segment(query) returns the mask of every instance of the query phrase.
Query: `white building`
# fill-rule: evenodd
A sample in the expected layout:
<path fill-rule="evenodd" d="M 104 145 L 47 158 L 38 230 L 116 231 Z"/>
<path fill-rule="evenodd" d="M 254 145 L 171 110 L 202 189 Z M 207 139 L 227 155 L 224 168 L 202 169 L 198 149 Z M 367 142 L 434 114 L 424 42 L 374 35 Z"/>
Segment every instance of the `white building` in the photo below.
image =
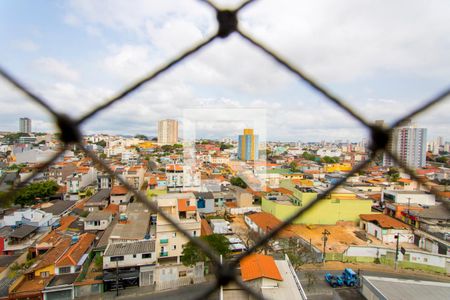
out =
<path fill-rule="evenodd" d="M 389 202 L 391 201 L 399 204 L 429 206 L 433 206 L 436 204 L 435 199 L 435 195 L 433 194 L 420 191 L 396 190 L 384 190 L 382 194 L 382 202 Z"/>
<path fill-rule="evenodd" d="M 392 133 L 391 139 L 388 145 L 388 149 L 398 156 L 401 161 L 412 168 L 420 168 L 426 166 L 426 152 L 427 128 L 415 128 L 410 121 L 405 124 L 394 129 Z M 394 166 L 395 164 L 391 157 L 384 153 L 383 160 L 383 166 Z"/>
<path fill-rule="evenodd" d="M 163 145 L 172 145 L 177 143 L 178 141 L 178 121 L 169 119 L 165 119 L 167 120 L 162 120 L 158 122 L 158 144 Z"/>

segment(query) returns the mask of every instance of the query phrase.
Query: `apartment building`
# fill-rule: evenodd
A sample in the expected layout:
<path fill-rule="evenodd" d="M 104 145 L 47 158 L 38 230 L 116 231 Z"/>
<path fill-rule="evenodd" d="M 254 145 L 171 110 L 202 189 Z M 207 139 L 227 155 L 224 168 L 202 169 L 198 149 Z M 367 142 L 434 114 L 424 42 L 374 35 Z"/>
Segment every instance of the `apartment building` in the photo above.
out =
<path fill-rule="evenodd" d="M 203 265 L 199 264 L 192 268 L 182 265 L 180 259 L 184 245 L 190 241 L 171 224 L 158 213 L 156 221 L 156 252 L 158 265 L 156 272 L 156 281 L 161 283 L 179 279 L 183 277 L 203 277 Z M 201 230 L 201 220 L 197 209 L 195 196 L 191 193 L 180 194 L 169 194 L 160 196 L 156 199 L 158 207 L 162 211 L 168 215 L 192 236 L 200 236 Z"/>
<path fill-rule="evenodd" d="M 169 119 L 165 119 L 167 120 L 162 120 L 158 122 L 158 144 L 163 145 L 172 145 L 177 143 L 178 141 L 178 121 Z"/>

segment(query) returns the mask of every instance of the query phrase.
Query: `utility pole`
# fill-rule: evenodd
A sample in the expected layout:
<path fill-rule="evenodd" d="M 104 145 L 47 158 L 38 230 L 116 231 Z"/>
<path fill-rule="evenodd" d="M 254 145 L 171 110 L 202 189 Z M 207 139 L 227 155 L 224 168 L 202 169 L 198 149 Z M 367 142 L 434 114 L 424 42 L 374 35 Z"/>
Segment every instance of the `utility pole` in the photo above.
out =
<path fill-rule="evenodd" d="M 322 231 L 323 238 L 322 238 L 324 243 L 323 248 L 323 263 L 325 263 L 326 249 L 326 244 L 328 239 L 328 235 L 330 235 L 330 232 L 326 229 L 324 229 L 323 233 Z"/>
<path fill-rule="evenodd" d="M 119 296 L 119 283 L 118 268 L 118 260 L 116 260 L 116 296 Z"/>
<path fill-rule="evenodd" d="M 398 259 L 399 245 L 399 241 L 400 235 L 398 234 L 394 237 L 397 239 L 396 244 L 395 261 L 394 265 L 394 269 L 397 270 L 398 264 Z"/>

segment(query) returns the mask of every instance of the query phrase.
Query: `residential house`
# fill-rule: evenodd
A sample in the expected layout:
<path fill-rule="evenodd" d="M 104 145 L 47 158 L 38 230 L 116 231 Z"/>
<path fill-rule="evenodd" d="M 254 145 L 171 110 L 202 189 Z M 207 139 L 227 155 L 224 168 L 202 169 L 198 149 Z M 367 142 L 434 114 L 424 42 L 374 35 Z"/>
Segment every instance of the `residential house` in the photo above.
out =
<path fill-rule="evenodd" d="M 296 273 L 287 257 L 283 260 L 275 260 L 270 256 L 259 254 L 251 254 L 240 261 L 240 266 L 241 278 L 244 283 L 250 287 L 264 298 L 273 300 L 280 299 L 299 299 L 306 300 L 307 298 L 305 293 Z M 242 289 L 233 282 L 223 287 L 223 299 L 229 300 L 238 299 L 247 299 L 248 295 L 246 291 Z"/>
<path fill-rule="evenodd" d="M 84 210 L 89 211 L 89 212 L 102 210 L 106 208 L 109 202 L 110 194 L 111 190 L 109 189 L 102 189 L 104 190 L 100 190 L 92 196 L 89 199 L 84 205 Z"/>
<path fill-rule="evenodd" d="M 155 233 L 150 230 L 154 230 L 150 225 L 150 218 L 151 214 L 147 207 L 143 203 L 139 202 L 134 202 L 129 204 L 126 211 L 119 216 L 119 221 L 115 224 L 113 229 L 109 237 L 109 243 L 116 243 L 121 242 L 142 240 L 146 238 L 152 237 Z"/>
<path fill-rule="evenodd" d="M 131 198 L 132 194 L 125 186 L 119 186 L 117 185 L 112 187 L 111 191 L 111 195 L 110 202 L 112 204 L 118 205 L 123 204 L 128 204 Z"/>
<path fill-rule="evenodd" d="M 55 273 L 56 275 L 80 272 L 82 266 L 88 255 L 88 254 L 92 247 L 96 237 L 94 234 L 88 233 L 84 233 L 80 235 L 72 237 L 71 246 L 67 250 L 61 257 L 56 260 L 55 265 Z"/>
<path fill-rule="evenodd" d="M 156 222 L 156 250 L 158 266 L 156 272 L 156 279 L 157 283 L 169 282 L 184 277 L 203 277 L 203 264 L 200 263 L 193 267 L 187 267 L 181 264 L 180 258 L 182 253 L 183 246 L 190 241 L 182 234 L 169 222 L 161 216 L 158 211 Z M 170 194 L 159 196 L 156 199 L 159 209 L 172 218 L 181 227 L 195 237 L 200 236 L 201 230 L 201 222 L 196 203 L 195 196 L 191 193 L 187 193 L 185 197 L 181 198 L 183 194 L 175 194 L 172 198 Z"/>
<path fill-rule="evenodd" d="M 96 183 L 97 177 L 97 170 L 93 167 L 80 167 L 71 175 L 67 176 L 66 180 L 67 194 L 67 200 L 80 200 L 79 193 L 89 185 Z"/>
<path fill-rule="evenodd" d="M 109 244 L 106 249 L 103 255 L 103 269 L 104 273 L 103 280 L 104 281 L 106 290 L 114 289 L 116 286 L 117 274 L 118 276 L 118 282 L 120 287 L 137 286 L 144 286 L 153 285 L 155 282 L 154 272 L 156 260 L 155 245 L 155 240 L 141 240 L 121 243 Z"/>
<path fill-rule="evenodd" d="M 197 201 L 197 206 L 199 213 L 215 213 L 216 209 L 215 208 L 215 204 L 214 197 L 213 193 L 209 192 L 194 192 L 195 197 Z"/>
<path fill-rule="evenodd" d="M 414 243 L 414 234 L 409 226 L 389 216 L 382 214 L 360 214 L 360 228 L 369 234 L 380 240 L 384 243 L 396 243 L 396 237 L 399 237 L 399 243 Z"/>
<path fill-rule="evenodd" d="M 96 211 L 90 212 L 88 216 L 84 219 L 84 230 L 89 231 L 105 230 L 111 223 L 113 218 L 112 213 L 104 210 L 102 211 Z"/>

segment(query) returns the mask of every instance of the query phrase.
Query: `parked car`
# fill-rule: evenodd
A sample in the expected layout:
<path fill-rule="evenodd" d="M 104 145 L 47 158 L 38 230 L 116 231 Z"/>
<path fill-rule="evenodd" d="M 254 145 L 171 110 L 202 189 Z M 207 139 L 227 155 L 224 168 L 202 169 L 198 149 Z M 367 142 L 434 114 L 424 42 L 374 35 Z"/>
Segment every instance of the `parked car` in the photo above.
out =
<path fill-rule="evenodd" d="M 345 268 L 341 276 L 346 286 L 352 287 L 358 285 L 358 281 L 359 281 L 357 273 L 355 272 L 350 268 Z"/>

